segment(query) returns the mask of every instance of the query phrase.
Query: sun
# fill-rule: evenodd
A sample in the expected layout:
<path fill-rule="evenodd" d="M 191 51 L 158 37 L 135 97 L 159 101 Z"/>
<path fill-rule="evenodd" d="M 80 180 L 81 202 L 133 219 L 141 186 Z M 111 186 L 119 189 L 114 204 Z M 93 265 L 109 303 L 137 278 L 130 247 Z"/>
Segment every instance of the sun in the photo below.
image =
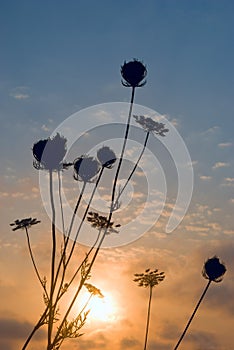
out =
<path fill-rule="evenodd" d="M 116 318 L 116 307 L 112 297 L 109 295 L 105 295 L 104 298 L 100 298 L 96 296 L 93 296 L 89 303 L 88 307 L 90 310 L 89 316 L 93 321 L 97 321 L 110 322 L 115 320 Z"/>

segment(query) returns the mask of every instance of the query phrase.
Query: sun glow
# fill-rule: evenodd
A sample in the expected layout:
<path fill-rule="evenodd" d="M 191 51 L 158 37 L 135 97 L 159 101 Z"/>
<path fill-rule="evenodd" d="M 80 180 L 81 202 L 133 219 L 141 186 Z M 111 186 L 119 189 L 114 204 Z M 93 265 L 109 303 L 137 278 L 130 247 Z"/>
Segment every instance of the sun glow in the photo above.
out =
<path fill-rule="evenodd" d="M 90 310 L 89 316 L 92 320 L 96 321 L 100 321 L 107 322 L 114 321 L 116 318 L 116 307 L 113 300 L 110 296 L 106 295 L 105 294 L 104 298 L 100 298 L 95 296 L 91 299 L 89 304 L 88 307 Z"/>

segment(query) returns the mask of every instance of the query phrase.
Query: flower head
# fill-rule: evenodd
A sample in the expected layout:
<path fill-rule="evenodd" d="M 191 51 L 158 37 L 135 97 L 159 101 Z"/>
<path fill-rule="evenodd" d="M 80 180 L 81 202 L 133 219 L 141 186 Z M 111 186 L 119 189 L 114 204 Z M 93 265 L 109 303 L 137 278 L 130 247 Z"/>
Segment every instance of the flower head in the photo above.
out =
<path fill-rule="evenodd" d="M 101 290 L 96 287 L 93 285 L 89 283 L 86 283 L 84 284 L 88 291 L 88 292 L 94 296 L 96 296 L 100 298 L 104 298 L 104 296 L 101 291 Z"/>
<path fill-rule="evenodd" d="M 116 156 L 114 152 L 107 146 L 104 146 L 98 150 L 97 153 L 97 158 L 103 167 L 105 167 L 109 169 L 111 169 L 116 161 Z"/>
<path fill-rule="evenodd" d="M 90 182 L 94 181 L 95 176 L 97 175 L 100 169 L 98 161 L 92 157 L 87 156 L 83 155 L 75 160 L 74 163 L 74 174 L 73 176 L 75 180 L 79 181 Z"/>
<path fill-rule="evenodd" d="M 203 269 L 202 274 L 205 278 L 215 282 L 221 282 L 226 271 L 226 268 L 224 264 L 220 262 L 219 258 L 216 256 L 215 256 L 205 261 Z"/>
<path fill-rule="evenodd" d="M 121 65 L 121 73 L 123 80 L 122 79 L 122 84 L 127 87 L 141 87 L 145 85 L 147 81 L 143 79 L 147 76 L 147 70 L 144 64 L 138 60 L 134 59 L 133 61 L 125 62 L 124 63 L 122 67 Z"/>
<path fill-rule="evenodd" d="M 33 164 L 36 169 L 43 169 L 52 171 L 53 170 L 59 170 L 63 168 L 63 160 L 65 156 L 66 152 L 66 144 L 67 140 L 58 133 L 54 137 L 38 141 L 33 146 L 32 152 L 35 159 Z"/>
<path fill-rule="evenodd" d="M 154 121 L 152 118 L 143 116 L 142 115 L 140 116 L 134 115 L 133 117 L 135 118 L 136 122 L 140 124 L 146 131 L 153 133 L 157 134 L 155 135 L 165 136 L 165 133 L 169 131 L 170 130 L 165 128 L 165 124 Z"/>
<path fill-rule="evenodd" d="M 150 269 L 146 269 L 144 273 L 137 274 L 137 273 L 133 275 L 136 277 L 133 281 L 138 283 L 138 286 L 143 287 L 149 287 L 153 288 L 154 286 L 159 284 L 160 282 L 164 280 L 165 276 L 165 273 L 163 272 L 158 272 L 158 269 L 156 269 L 152 271 Z"/>
<path fill-rule="evenodd" d="M 14 221 L 14 222 L 9 225 L 12 226 L 16 226 L 11 230 L 15 231 L 19 229 L 24 229 L 28 228 L 27 229 L 33 225 L 35 225 L 41 222 L 42 221 L 40 221 L 35 218 L 24 218 L 26 219 L 22 219 L 20 220 L 18 219 Z"/>
<path fill-rule="evenodd" d="M 104 216 L 102 216 L 95 212 L 89 212 L 86 220 L 90 222 L 92 227 L 94 228 L 101 229 L 107 229 L 106 234 L 115 233 L 117 233 L 120 232 L 113 227 L 118 227 L 122 226 L 120 224 L 114 225 L 114 222 L 109 222 L 108 224 L 108 218 Z"/>

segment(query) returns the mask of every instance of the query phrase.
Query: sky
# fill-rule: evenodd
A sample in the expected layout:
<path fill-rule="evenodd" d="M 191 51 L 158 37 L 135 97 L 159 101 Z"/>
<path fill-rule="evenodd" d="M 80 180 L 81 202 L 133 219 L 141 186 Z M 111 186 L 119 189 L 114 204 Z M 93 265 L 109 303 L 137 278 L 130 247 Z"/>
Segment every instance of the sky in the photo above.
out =
<path fill-rule="evenodd" d="M 37 141 L 48 137 L 59 127 L 70 136 L 77 132 L 77 141 L 71 147 L 69 156 L 79 156 L 89 148 L 92 155 L 105 143 L 119 151 L 122 128 L 108 124 L 120 122 L 130 97 L 130 90 L 121 85 L 120 67 L 124 62 L 135 58 L 145 62 L 148 71 L 146 86 L 136 89 L 134 113 L 146 112 L 157 119 L 162 117 L 169 129 L 165 142 L 175 141 L 172 130 L 176 129 L 185 145 L 193 167 L 194 180 L 191 203 L 179 226 L 170 234 L 166 234 L 166 225 L 174 207 L 179 183 L 177 171 L 183 168 L 158 139 L 151 135 L 148 147 L 123 201 L 123 207 L 115 217 L 116 222 L 124 226 L 130 223 L 129 237 L 134 241 L 101 250 L 93 270 L 91 280 L 111 302 L 110 311 L 103 320 L 96 314 L 91 315 L 84 328 L 84 335 L 76 340 L 64 342 L 64 349 L 126 349 L 137 350 L 143 348 L 148 296 L 148 290 L 137 286 L 133 281 L 134 273 L 156 268 L 165 272 L 166 279 L 154 288 L 148 350 L 172 350 L 207 282 L 201 274 L 204 261 L 215 255 L 225 262 L 227 271 L 221 284 L 212 283 L 193 323 L 181 346 L 181 350 L 231 350 L 233 345 L 234 283 L 234 238 L 233 215 L 234 202 L 233 119 L 234 3 L 230 0 L 174 1 L 170 0 L 102 1 L 9 0 L 0 2 L 0 48 L 1 54 L 0 77 L 1 160 L 0 197 L 1 216 L 0 251 L 0 348 L 4 350 L 16 350 L 20 348 L 42 311 L 43 306 L 40 287 L 32 268 L 23 231 L 12 232 L 9 224 L 18 218 L 37 217 L 42 223 L 30 229 L 32 246 L 41 271 L 47 275 L 50 256 L 50 219 L 46 212 L 46 199 L 40 196 L 39 172 L 33 168 L 32 145 Z M 140 151 L 144 133 L 132 127 L 132 141 L 127 144 L 125 172 L 129 171 Z M 73 206 L 77 193 L 77 183 L 72 182 L 72 171 L 64 174 L 64 189 L 69 205 Z M 110 174 L 101 183 L 95 204 L 98 211 L 108 197 L 108 185 Z M 45 348 L 45 331 L 41 330 L 28 348 L 35 350 Z M 139 215 L 148 192 L 151 196 L 147 203 L 147 215 L 140 219 Z M 120 112 L 118 117 L 107 109 L 119 102 Z M 78 140 L 79 133 L 93 123 L 95 130 L 88 130 L 83 139 Z M 77 120 L 75 129 L 65 123 L 72 114 Z M 87 247 L 79 245 L 77 254 L 84 255 Z M 181 184 L 184 194 L 187 190 L 183 180 Z M 150 178 L 155 179 L 151 188 Z M 87 188 L 87 197 L 91 191 Z"/>

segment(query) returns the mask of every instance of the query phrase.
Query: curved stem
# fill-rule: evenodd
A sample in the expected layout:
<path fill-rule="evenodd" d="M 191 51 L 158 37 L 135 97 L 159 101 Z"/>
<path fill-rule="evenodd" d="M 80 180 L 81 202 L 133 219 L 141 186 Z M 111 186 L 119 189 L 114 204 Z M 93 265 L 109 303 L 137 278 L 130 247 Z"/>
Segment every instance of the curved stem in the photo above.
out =
<path fill-rule="evenodd" d="M 66 270 L 73 253 L 76 243 L 78 236 L 82 227 L 88 212 L 95 193 L 99 183 L 104 170 L 104 167 L 102 167 L 97 180 L 95 184 L 95 186 L 90 197 L 88 204 L 84 213 L 76 234 L 69 256 L 64 266 L 59 288 L 57 293 L 56 302 L 60 299 L 60 294 L 62 286 L 64 281 Z M 70 282 L 68 284 L 68 288 L 70 285 L 73 281 L 81 267 L 82 263 L 81 263 Z"/>
<path fill-rule="evenodd" d="M 32 263 L 38 279 L 45 293 L 47 298 L 49 298 L 45 285 L 43 283 L 41 278 L 37 267 L 35 261 L 32 250 L 31 246 L 30 239 L 28 231 L 28 229 L 26 226 L 25 229 L 27 240 L 28 247 Z"/>
<path fill-rule="evenodd" d="M 64 316 L 62 321 L 61 321 L 60 325 L 57 329 L 57 332 L 54 339 L 52 343 L 52 349 L 55 345 L 59 337 L 59 334 L 75 302 L 79 293 L 83 286 L 90 272 L 95 261 L 102 244 L 106 234 L 106 231 L 105 231 L 101 239 L 93 257 L 88 269 L 87 268 L 86 274 L 82 279 L 80 282 L 79 287 L 78 287 L 76 292 Z"/>
<path fill-rule="evenodd" d="M 53 290 L 55 289 L 59 274 L 62 263 L 65 261 L 66 257 L 66 251 L 69 240 L 73 226 L 77 211 L 81 201 L 85 189 L 86 183 L 83 183 L 83 185 L 79 196 L 74 210 L 69 228 L 67 237 L 66 237 L 64 246 L 62 254 L 60 259 L 58 265 L 54 282 Z M 63 265 L 63 275 L 64 273 L 65 268 L 66 270 L 67 263 Z M 60 286 L 59 290 L 61 288 L 61 284 L 60 282 Z"/>
<path fill-rule="evenodd" d="M 100 237 L 100 236 L 102 229 L 99 229 L 98 235 L 94 243 L 86 255 L 85 259 L 83 260 L 77 269 L 73 276 L 68 284 L 68 288 L 67 286 L 68 289 L 69 287 L 70 286 L 77 275 L 80 269 L 84 262 L 89 256 L 95 247 L 95 246 L 97 243 Z"/>
<path fill-rule="evenodd" d="M 55 208 L 53 192 L 53 173 L 51 169 L 49 172 L 49 187 L 50 197 L 52 216 L 52 224 L 51 228 L 52 232 L 52 245 L 51 266 L 51 280 L 50 289 L 49 306 L 49 310 L 48 331 L 48 344 L 47 346 L 48 350 L 52 349 L 51 348 L 51 338 L 53 326 L 54 311 L 53 306 L 53 302 L 54 282 L 55 265 L 56 245 L 56 239 L 55 218 Z"/>
<path fill-rule="evenodd" d="M 115 176 L 112 190 L 111 205 L 111 212 L 113 211 L 115 195 L 116 188 L 119 174 L 123 159 L 123 157 L 125 150 L 128 137 L 130 126 L 130 122 L 132 111 L 134 99 L 135 91 L 135 87 L 132 87 L 132 91 L 130 105 L 127 123 L 125 133 L 124 140 L 123 144 L 122 149 L 119 160 L 118 165 Z"/>
<path fill-rule="evenodd" d="M 206 293 L 212 281 L 210 279 L 202 294 L 189 320 L 184 330 L 175 347 L 174 350 L 178 349 L 178 348 L 186 333 L 196 313 Z"/>
<path fill-rule="evenodd" d="M 27 347 L 33 336 L 36 332 L 44 323 L 45 317 L 46 319 L 46 314 L 48 310 L 48 307 L 47 307 L 41 316 L 37 323 L 34 327 L 30 334 L 26 340 L 22 348 L 22 350 L 25 350 Z"/>
<path fill-rule="evenodd" d="M 116 207 L 116 203 L 117 205 L 119 199 L 124 191 L 127 185 L 131 179 L 141 159 L 143 155 L 149 138 L 150 133 L 148 130 L 146 136 L 142 150 L 139 156 L 137 161 L 134 166 L 129 176 L 124 185 L 121 189 L 116 199 L 115 200 L 114 207 Z"/>
<path fill-rule="evenodd" d="M 152 287 L 150 286 L 149 302 L 148 305 L 147 317 L 146 328 L 145 339 L 144 346 L 144 350 L 146 350 L 148 337 L 149 324 L 150 320 L 151 303 L 152 297 Z"/>

